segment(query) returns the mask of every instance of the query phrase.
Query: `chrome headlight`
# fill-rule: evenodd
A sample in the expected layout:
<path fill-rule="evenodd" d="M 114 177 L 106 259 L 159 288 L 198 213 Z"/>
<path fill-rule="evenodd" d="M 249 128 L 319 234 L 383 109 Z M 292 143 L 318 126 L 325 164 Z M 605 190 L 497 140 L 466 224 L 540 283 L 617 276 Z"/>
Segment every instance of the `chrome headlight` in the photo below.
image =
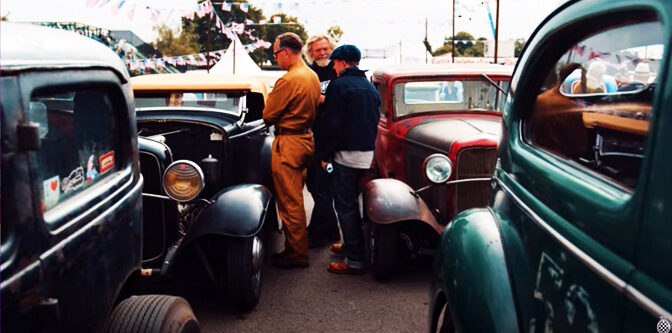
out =
<path fill-rule="evenodd" d="M 425 175 L 429 181 L 435 184 L 441 184 L 446 182 L 450 177 L 452 173 L 452 164 L 450 160 L 446 155 L 436 153 L 431 155 L 426 158 L 423 164 L 423 168 Z"/>
<path fill-rule="evenodd" d="M 169 165 L 164 173 L 163 180 L 163 187 L 167 195 L 174 200 L 181 202 L 191 201 L 199 195 L 205 186 L 204 179 L 204 175 L 200 167 L 194 162 L 187 160 L 178 160 Z"/>

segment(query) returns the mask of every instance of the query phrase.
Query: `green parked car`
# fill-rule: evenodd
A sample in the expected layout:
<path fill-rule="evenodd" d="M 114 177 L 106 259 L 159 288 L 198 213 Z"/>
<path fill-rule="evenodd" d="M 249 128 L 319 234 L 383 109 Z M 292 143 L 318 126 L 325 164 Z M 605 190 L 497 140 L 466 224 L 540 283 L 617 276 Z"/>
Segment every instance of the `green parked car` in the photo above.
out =
<path fill-rule="evenodd" d="M 429 328 L 431 332 L 669 332 L 672 319 L 672 87 L 670 44 L 672 36 L 672 1 L 587 0 L 566 2 L 544 20 L 530 38 L 515 69 L 504 110 L 502 138 L 488 207 L 463 211 L 452 220 L 441 236 L 430 297 Z"/>

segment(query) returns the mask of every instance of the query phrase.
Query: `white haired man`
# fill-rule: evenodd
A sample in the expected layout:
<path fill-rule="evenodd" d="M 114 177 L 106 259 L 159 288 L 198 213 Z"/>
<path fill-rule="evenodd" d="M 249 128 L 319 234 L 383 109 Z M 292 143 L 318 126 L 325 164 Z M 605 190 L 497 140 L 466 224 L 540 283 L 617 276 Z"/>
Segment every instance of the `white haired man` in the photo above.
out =
<path fill-rule="evenodd" d="M 308 169 L 306 185 L 314 200 L 314 205 L 308 230 L 309 247 L 323 246 L 328 243 L 340 240 L 340 235 L 337 221 L 333 206 L 333 192 L 329 175 L 320 165 L 319 161 L 314 160 Z M 310 64 L 309 66 L 319 77 L 321 88 L 320 105 L 317 110 L 316 119 L 312 127 L 316 151 L 320 151 L 323 147 L 322 135 L 324 127 L 328 127 L 322 116 L 324 98 L 327 87 L 331 81 L 337 78 L 337 74 L 329 57 L 335 46 L 333 39 L 327 35 L 317 35 L 309 38 L 303 49 L 303 54 Z"/>

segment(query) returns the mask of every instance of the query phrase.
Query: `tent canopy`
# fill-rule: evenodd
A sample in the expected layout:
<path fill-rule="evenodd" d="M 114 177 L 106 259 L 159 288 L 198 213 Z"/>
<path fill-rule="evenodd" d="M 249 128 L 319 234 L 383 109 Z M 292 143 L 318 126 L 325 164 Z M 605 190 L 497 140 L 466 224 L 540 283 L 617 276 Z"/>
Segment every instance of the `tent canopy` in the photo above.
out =
<path fill-rule="evenodd" d="M 219 61 L 210 69 L 210 73 L 215 73 L 245 75 L 257 75 L 261 73 L 261 69 L 252 59 L 248 54 L 238 37 L 236 36 L 235 38 Z M 234 59 L 235 61 L 235 71 L 234 68 Z"/>

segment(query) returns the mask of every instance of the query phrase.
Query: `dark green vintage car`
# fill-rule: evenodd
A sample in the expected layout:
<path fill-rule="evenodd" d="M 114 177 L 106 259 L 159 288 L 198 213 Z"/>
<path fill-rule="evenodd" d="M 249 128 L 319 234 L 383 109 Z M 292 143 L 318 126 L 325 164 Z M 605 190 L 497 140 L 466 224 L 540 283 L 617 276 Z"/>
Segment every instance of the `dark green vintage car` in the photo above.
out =
<path fill-rule="evenodd" d="M 587 0 L 566 2 L 548 17 L 536 30 L 525 47 L 514 74 L 504 110 L 502 139 L 488 207 L 468 210 L 456 216 L 442 234 L 430 296 L 429 331 L 492 332 L 615 332 L 669 332 L 672 308 L 672 176 L 669 168 L 672 163 L 672 87 L 669 43 L 672 36 L 672 1 Z"/>

